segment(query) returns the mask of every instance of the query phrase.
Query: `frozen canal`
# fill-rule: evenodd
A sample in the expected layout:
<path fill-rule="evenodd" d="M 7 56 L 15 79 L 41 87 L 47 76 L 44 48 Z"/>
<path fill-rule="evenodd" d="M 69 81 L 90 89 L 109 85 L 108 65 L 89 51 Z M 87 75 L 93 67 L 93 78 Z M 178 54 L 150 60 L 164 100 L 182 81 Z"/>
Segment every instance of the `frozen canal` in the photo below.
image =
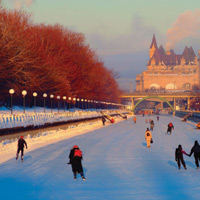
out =
<path fill-rule="evenodd" d="M 51 144 L 45 146 L 25 153 L 24 162 L 16 161 L 14 157 L 15 153 L 13 151 L 13 158 L 0 164 L 0 195 L 1 199 L 12 200 L 34 200 L 38 199 L 45 200 L 57 200 L 88 199 L 92 200 L 113 199 L 117 200 L 148 199 L 156 200 L 181 199 L 200 199 L 200 186 L 199 182 L 200 178 L 200 172 L 196 168 L 193 157 L 184 156 L 185 161 L 187 166 L 187 170 L 178 170 L 174 155 L 175 149 L 180 144 L 188 154 L 195 140 L 200 141 L 200 130 L 195 129 L 195 124 L 190 122 L 186 123 L 181 122 L 180 118 L 169 116 L 161 116 L 158 122 L 155 115 L 149 117 L 155 121 L 155 127 L 152 133 L 154 142 L 149 150 L 146 148 L 145 131 L 149 124 L 145 123 L 145 119 L 150 119 L 147 117 L 137 117 L 137 123 L 133 124 L 133 116 L 127 120 L 122 120 L 117 123 L 105 126 L 95 130 L 88 128 L 88 132 L 83 135 L 79 135 Z M 80 177 L 75 181 L 72 174 L 71 166 L 67 164 L 70 150 L 74 144 L 79 146 L 83 152 L 83 164 L 85 175 L 87 180 L 83 182 Z M 173 123 L 175 128 L 171 135 L 165 135 L 169 121 Z M 38 137 L 38 142 L 42 138 Z"/>

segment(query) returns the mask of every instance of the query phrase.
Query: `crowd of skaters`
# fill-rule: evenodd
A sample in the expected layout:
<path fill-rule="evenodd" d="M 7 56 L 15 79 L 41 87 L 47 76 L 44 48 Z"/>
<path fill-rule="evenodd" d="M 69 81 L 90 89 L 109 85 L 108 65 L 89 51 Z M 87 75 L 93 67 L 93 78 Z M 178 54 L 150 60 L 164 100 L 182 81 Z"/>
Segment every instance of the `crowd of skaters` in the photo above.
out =
<path fill-rule="evenodd" d="M 179 169 L 181 169 L 181 163 L 185 170 L 186 168 L 187 170 L 186 164 L 184 160 L 183 154 L 190 157 L 194 154 L 195 163 L 198 170 L 199 169 L 200 153 L 200 146 L 197 140 L 196 139 L 193 146 L 191 149 L 190 154 L 186 153 L 183 149 L 181 144 L 179 144 L 177 148 L 175 150 L 175 160 L 177 163 Z M 69 163 L 72 167 L 72 171 L 74 176 L 74 180 L 78 179 L 77 178 L 77 174 L 80 174 L 83 180 L 87 180 L 86 179 L 83 172 L 82 162 L 83 156 L 82 157 L 82 152 L 77 145 L 74 145 L 69 154 L 69 160 L 68 165 Z M 24 149 L 26 146 L 26 150 L 28 148 L 27 144 L 23 137 L 24 136 L 21 136 L 18 141 L 17 146 L 16 160 L 18 159 L 20 151 L 21 153 L 21 162 L 23 162 L 24 153 Z M 151 131 L 153 131 L 154 125 L 154 121 L 150 119 L 149 118 L 150 130 L 148 127 L 145 133 L 145 139 L 147 144 L 147 148 L 150 148 L 151 143 L 153 143 L 153 140 Z M 174 126 L 171 121 L 167 126 L 167 134 L 171 135 L 172 131 L 173 129 L 174 131 Z M 137 120 L 136 116 L 134 116 L 133 119 L 134 124 L 136 124 Z M 102 122 L 104 126 L 106 120 L 102 118 Z M 157 121 L 159 121 L 159 116 L 157 116 Z M 147 120 L 144 121 L 147 123 Z"/>
<path fill-rule="evenodd" d="M 194 154 L 195 163 L 198 170 L 199 169 L 200 153 L 200 146 L 197 140 L 194 143 L 193 147 L 191 149 L 190 154 L 187 154 L 183 149 L 181 144 L 178 145 L 178 148 L 175 149 L 175 160 L 177 163 L 179 169 L 181 169 L 181 163 L 185 170 L 186 168 L 187 170 L 186 164 L 184 160 L 183 154 L 190 157 Z M 145 122 L 150 124 L 150 130 L 148 127 L 145 133 L 145 139 L 147 144 L 147 148 L 150 148 L 151 143 L 153 143 L 153 140 L 151 131 L 153 131 L 154 125 L 154 121 L 151 119 L 146 119 Z M 171 121 L 167 126 L 167 130 L 166 134 L 170 135 L 172 134 L 172 130 L 174 130 L 174 126 Z M 157 121 L 159 121 L 159 116 L 157 116 Z M 133 121 L 135 117 L 136 118 L 135 116 L 133 119 Z M 144 113 L 143 116 L 144 118 Z"/>

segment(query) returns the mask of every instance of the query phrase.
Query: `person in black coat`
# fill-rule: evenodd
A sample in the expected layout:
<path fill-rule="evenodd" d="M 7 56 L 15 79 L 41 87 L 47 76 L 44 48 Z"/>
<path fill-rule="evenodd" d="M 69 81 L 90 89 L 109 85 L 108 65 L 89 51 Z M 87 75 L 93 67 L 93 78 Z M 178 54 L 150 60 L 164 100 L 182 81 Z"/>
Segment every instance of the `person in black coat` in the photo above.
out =
<path fill-rule="evenodd" d="M 168 135 L 168 131 L 171 136 L 172 128 L 174 131 L 174 126 L 173 125 L 171 121 L 168 125 L 167 133 Z"/>
<path fill-rule="evenodd" d="M 106 117 L 102 117 L 102 122 L 104 127 L 105 125 L 106 119 L 104 118 Z"/>
<path fill-rule="evenodd" d="M 199 169 L 199 165 L 200 155 L 200 146 L 197 140 L 194 142 L 194 146 L 193 146 L 189 155 L 190 157 L 194 152 L 195 163 L 197 167 L 197 169 Z"/>
<path fill-rule="evenodd" d="M 18 141 L 18 147 L 16 157 L 16 161 L 18 158 L 20 150 L 21 152 L 21 161 L 23 161 L 24 151 L 24 146 L 26 146 L 26 150 L 28 148 L 27 145 L 26 141 L 22 138 L 24 137 L 22 135 Z"/>
<path fill-rule="evenodd" d="M 152 130 L 153 132 L 154 125 L 154 121 L 152 119 L 150 122 L 150 132 Z"/>
<path fill-rule="evenodd" d="M 175 159 L 178 165 L 179 170 L 181 167 L 181 162 L 183 166 L 186 170 L 187 169 L 186 166 L 186 165 L 183 158 L 183 154 L 187 155 L 188 157 L 188 154 L 183 150 L 181 145 L 179 144 L 178 148 L 176 148 L 175 153 Z"/>
<path fill-rule="evenodd" d="M 81 176 L 83 180 L 87 180 L 86 179 L 84 176 L 82 164 L 81 160 L 83 159 L 82 157 L 82 153 L 78 146 L 76 145 L 74 145 L 70 152 L 69 157 L 70 160 L 68 164 L 71 164 L 72 166 L 72 171 L 74 175 L 74 179 L 76 180 L 78 172 L 79 173 L 80 173 Z"/>

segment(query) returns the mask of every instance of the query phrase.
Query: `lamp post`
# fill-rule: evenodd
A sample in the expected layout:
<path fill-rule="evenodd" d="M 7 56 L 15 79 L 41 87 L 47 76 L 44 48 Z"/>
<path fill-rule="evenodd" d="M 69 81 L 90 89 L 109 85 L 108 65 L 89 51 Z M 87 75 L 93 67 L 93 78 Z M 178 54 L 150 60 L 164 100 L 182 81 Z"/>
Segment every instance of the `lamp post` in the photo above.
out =
<path fill-rule="evenodd" d="M 23 102 L 24 110 L 24 115 L 25 113 L 25 96 L 27 95 L 27 91 L 25 90 L 22 91 L 23 98 Z"/>
<path fill-rule="evenodd" d="M 11 114 L 13 114 L 13 103 L 12 96 L 14 93 L 14 89 L 10 89 L 9 92 L 11 96 Z"/>
<path fill-rule="evenodd" d="M 71 97 L 68 97 L 69 103 L 69 112 L 71 107 L 71 103 L 70 100 L 71 102 Z"/>
<path fill-rule="evenodd" d="M 51 114 L 52 112 L 52 100 L 54 97 L 54 95 L 52 94 L 50 95 L 51 101 Z"/>
<path fill-rule="evenodd" d="M 85 107 L 87 111 L 87 99 L 85 99 Z"/>
<path fill-rule="evenodd" d="M 84 99 L 81 99 L 82 105 L 82 112 L 83 110 L 83 103 Z"/>
<path fill-rule="evenodd" d="M 78 105 L 78 112 L 79 110 L 79 103 L 80 99 L 78 98 L 77 97 Z"/>
<path fill-rule="evenodd" d="M 65 104 L 66 96 L 63 96 L 64 104 L 64 113 L 65 111 Z"/>
<path fill-rule="evenodd" d="M 60 96 L 57 96 L 58 102 L 58 114 L 59 112 L 59 102 Z"/>
<path fill-rule="evenodd" d="M 35 92 L 33 93 L 34 101 L 34 111 L 36 114 L 36 101 L 37 93 Z"/>
<path fill-rule="evenodd" d="M 74 104 L 74 113 L 75 111 L 76 99 L 77 98 L 73 98 Z"/>
<path fill-rule="evenodd" d="M 45 93 L 43 94 L 44 100 L 44 114 L 45 112 L 45 99 L 47 96 L 47 94 Z"/>
<path fill-rule="evenodd" d="M 88 100 L 88 110 L 90 110 L 90 100 Z"/>

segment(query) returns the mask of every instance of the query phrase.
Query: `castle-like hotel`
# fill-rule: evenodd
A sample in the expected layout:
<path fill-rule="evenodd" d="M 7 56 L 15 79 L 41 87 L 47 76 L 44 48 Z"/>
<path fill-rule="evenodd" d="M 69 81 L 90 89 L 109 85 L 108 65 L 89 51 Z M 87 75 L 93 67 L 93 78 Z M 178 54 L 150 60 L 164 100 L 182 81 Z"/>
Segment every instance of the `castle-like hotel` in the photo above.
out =
<path fill-rule="evenodd" d="M 155 35 L 153 35 L 152 44 L 151 42 L 149 53 L 150 58 L 147 64 L 147 70 L 136 76 L 136 90 L 141 92 L 151 90 L 191 90 L 194 85 L 199 85 L 200 81 L 200 74 L 199 61 L 197 57 L 194 52 L 193 48 L 191 46 L 190 48 L 186 47 L 185 48 L 182 55 L 177 55 L 173 50 L 169 50 L 165 51 L 162 45 L 158 48 L 156 41 Z M 200 56 L 200 50 L 199 52 L 199 58 Z"/>

